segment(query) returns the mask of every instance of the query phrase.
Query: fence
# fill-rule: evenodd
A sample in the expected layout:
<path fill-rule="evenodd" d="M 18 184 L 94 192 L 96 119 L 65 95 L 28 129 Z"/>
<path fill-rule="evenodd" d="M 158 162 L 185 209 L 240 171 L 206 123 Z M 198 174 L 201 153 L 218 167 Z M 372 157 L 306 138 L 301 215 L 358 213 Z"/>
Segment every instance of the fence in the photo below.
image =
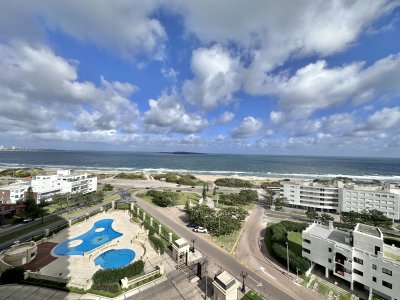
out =
<path fill-rule="evenodd" d="M 41 274 L 38 272 L 32 272 L 28 270 L 25 273 L 25 280 L 30 278 L 33 279 L 50 281 L 67 284 L 69 282 L 70 278 L 61 277 L 61 275 L 59 276 L 53 276 L 42 274 Z"/>
<path fill-rule="evenodd" d="M 178 235 L 177 235 L 164 225 L 156 219 L 154 218 L 146 212 L 136 204 L 135 203 L 134 209 L 130 211 L 135 217 L 139 217 L 143 222 L 146 229 L 151 229 L 153 230 L 162 238 L 169 244 L 170 242 L 169 238 L 170 238 L 169 232 L 170 233 L 171 231 L 172 235 L 172 242 L 180 238 L 179 237 Z M 161 231 L 159 231 L 159 225 L 161 225 Z M 144 212 L 145 214 L 145 218 L 143 218 Z M 151 226 L 151 219 L 153 220 Z"/>
<path fill-rule="evenodd" d="M 151 272 L 141 276 L 135 278 L 129 279 L 126 277 L 122 279 L 121 280 L 121 284 L 122 288 L 136 287 L 148 282 L 149 282 L 158 278 L 164 274 L 164 270 L 163 266 L 156 266 L 155 270 Z"/>

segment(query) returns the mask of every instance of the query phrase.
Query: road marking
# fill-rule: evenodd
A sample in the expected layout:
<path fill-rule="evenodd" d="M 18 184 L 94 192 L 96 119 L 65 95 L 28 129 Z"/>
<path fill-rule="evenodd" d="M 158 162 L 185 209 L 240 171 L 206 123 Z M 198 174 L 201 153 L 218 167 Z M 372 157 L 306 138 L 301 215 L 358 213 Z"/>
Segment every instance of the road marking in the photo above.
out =
<path fill-rule="evenodd" d="M 265 274 L 269 276 L 273 279 L 276 280 L 276 278 L 267 272 L 266 272 L 264 267 L 260 267 L 258 270 L 263 272 Z"/>
<path fill-rule="evenodd" d="M 258 284 L 256 285 L 260 287 L 261 285 L 262 287 L 262 282 L 260 281 L 258 281 L 253 278 L 249 275 L 247 276 L 256 283 Z"/>

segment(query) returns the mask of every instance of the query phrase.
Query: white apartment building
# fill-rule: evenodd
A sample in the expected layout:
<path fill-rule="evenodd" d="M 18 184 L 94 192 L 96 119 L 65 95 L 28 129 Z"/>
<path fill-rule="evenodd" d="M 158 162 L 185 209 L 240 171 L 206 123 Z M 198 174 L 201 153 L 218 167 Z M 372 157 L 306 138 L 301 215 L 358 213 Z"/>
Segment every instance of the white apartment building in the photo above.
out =
<path fill-rule="evenodd" d="M 325 277 L 335 276 L 348 282 L 352 290 L 356 286 L 369 290 L 370 300 L 373 293 L 379 295 L 387 299 L 400 299 L 400 249 L 383 243 L 383 233 L 377 228 L 362 224 L 357 224 L 353 231 L 350 233 L 334 229 L 331 221 L 328 227 L 315 223 L 310 225 L 302 234 L 302 255 L 314 264 L 317 264 L 325 268 Z"/>
<path fill-rule="evenodd" d="M 281 186 L 280 195 L 286 198 L 289 206 L 304 209 L 313 208 L 320 211 L 331 212 L 337 212 L 339 209 L 339 201 L 338 197 L 339 187 L 343 187 L 343 183 L 339 181 L 332 185 L 318 183 L 311 180 L 301 180 L 297 181 L 285 181 L 281 182 Z"/>
<path fill-rule="evenodd" d="M 32 186 L 33 192 L 37 193 L 37 200 L 40 201 L 41 199 L 46 200 L 50 200 L 53 195 L 58 194 L 62 194 L 69 193 L 73 194 L 80 193 L 86 194 L 97 190 L 97 177 L 88 177 L 87 173 L 75 173 L 71 170 L 58 170 L 56 175 L 52 175 L 36 176 L 32 178 Z"/>
<path fill-rule="evenodd" d="M 352 184 L 347 184 L 344 188 L 339 190 L 339 194 L 340 212 L 346 212 L 353 211 L 360 212 L 363 210 L 369 210 L 376 209 L 383 212 L 389 219 L 400 220 L 400 188 L 394 184 L 385 184 L 381 186 L 360 186 Z"/>
<path fill-rule="evenodd" d="M 14 204 L 18 201 L 24 199 L 24 193 L 28 190 L 29 186 L 29 184 L 25 183 L 14 183 L 16 184 L 12 184 L 5 186 L 1 186 L 0 189 L 0 203 L 3 204 L 5 203 Z"/>

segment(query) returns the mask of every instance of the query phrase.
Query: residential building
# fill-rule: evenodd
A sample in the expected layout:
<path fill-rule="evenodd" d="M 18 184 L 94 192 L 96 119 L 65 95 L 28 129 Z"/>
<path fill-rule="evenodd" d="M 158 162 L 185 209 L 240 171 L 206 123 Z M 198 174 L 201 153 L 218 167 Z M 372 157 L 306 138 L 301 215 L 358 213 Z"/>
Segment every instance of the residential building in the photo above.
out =
<path fill-rule="evenodd" d="M 372 293 L 380 296 L 386 299 L 400 299 L 400 249 L 390 245 L 384 244 L 382 232 L 377 228 L 362 224 L 357 224 L 352 232 L 345 232 L 334 228 L 331 221 L 327 227 L 317 223 L 311 224 L 302 234 L 302 255 L 314 264 L 317 264 L 325 268 L 325 277 L 335 276 L 349 283 L 351 290 L 356 286 L 367 289 L 372 297 Z"/>
<path fill-rule="evenodd" d="M 33 192 L 37 194 L 37 200 L 50 200 L 53 195 L 58 194 L 64 194 L 69 193 L 73 194 L 80 193 L 86 194 L 97 190 L 97 177 L 89 177 L 87 173 L 76 173 L 71 170 L 58 170 L 57 174 L 53 175 L 35 176 L 32 180 L 32 186 Z"/>
<path fill-rule="evenodd" d="M 29 182 L 20 182 L 16 183 L 0 187 L 0 203 L 5 204 L 13 204 L 17 203 L 17 201 L 25 199 L 24 198 L 24 193 L 28 190 L 29 186 Z"/>
<path fill-rule="evenodd" d="M 400 187 L 393 184 L 384 184 L 380 186 L 374 185 L 366 185 L 362 186 L 353 184 L 346 184 L 344 188 L 339 190 L 339 194 L 340 212 L 346 212 L 353 211 L 360 212 L 363 210 L 371 210 L 375 209 L 384 213 L 389 219 L 400 220 Z"/>
<path fill-rule="evenodd" d="M 343 186 L 342 182 L 338 181 L 332 184 L 328 183 L 324 184 L 310 180 L 294 180 L 292 181 L 285 181 L 281 182 L 281 186 L 280 195 L 286 198 L 290 207 L 306 209 L 313 208 L 319 211 L 332 212 L 337 212 L 339 209 L 339 201 L 338 196 L 339 188 Z"/>

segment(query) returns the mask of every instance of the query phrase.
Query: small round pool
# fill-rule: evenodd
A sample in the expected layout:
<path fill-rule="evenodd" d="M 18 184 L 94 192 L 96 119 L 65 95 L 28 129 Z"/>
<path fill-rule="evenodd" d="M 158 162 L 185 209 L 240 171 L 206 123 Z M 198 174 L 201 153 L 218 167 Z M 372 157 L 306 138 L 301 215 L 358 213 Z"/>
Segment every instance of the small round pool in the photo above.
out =
<path fill-rule="evenodd" d="M 119 249 L 115 250 L 109 250 L 101 254 L 94 259 L 95 266 L 96 265 L 100 265 L 101 268 L 106 269 L 116 269 L 129 265 L 134 259 L 136 255 L 135 251 L 134 251 L 130 249 Z"/>

